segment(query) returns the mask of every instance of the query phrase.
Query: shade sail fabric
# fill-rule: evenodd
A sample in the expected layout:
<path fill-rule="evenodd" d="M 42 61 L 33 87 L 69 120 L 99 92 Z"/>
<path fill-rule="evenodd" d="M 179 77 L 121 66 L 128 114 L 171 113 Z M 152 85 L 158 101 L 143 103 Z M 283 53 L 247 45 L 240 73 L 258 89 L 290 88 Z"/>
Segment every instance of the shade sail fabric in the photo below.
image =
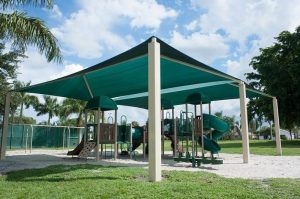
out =
<path fill-rule="evenodd" d="M 187 103 L 187 99 L 190 95 L 199 94 L 205 96 L 204 103 L 211 101 L 215 101 L 239 98 L 239 88 L 237 84 L 233 83 L 228 83 L 224 82 L 224 84 L 210 84 L 212 85 L 207 84 L 203 87 L 201 87 L 190 89 L 186 88 L 183 90 L 174 89 L 173 93 L 171 88 L 169 92 L 161 91 L 161 96 L 164 100 L 168 100 L 174 105 L 178 105 Z M 143 93 L 143 95 L 136 95 L 132 97 L 126 98 L 126 96 L 115 98 L 114 99 L 118 105 L 125 105 L 130 106 L 147 109 L 148 107 L 148 93 Z M 246 96 L 249 98 L 258 97 L 262 95 L 249 89 L 246 92 Z M 193 102 L 188 102 L 188 103 L 193 104 Z"/>
<path fill-rule="evenodd" d="M 70 75 L 51 81 L 23 88 L 16 91 L 35 93 L 58 96 L 83 100 L 87 101 L 91 99 L 95 96 L 105 96 L 112 98 L 146 92 L 148 91 L 148 44 L 152 38 L 149 39 L 135 47 L 117 56 L 88 68 Z M 161 89 L 166 89 L 188 85 L 210 83 L 208 82 L 231 81 L 237 82 L 239 79 L 226 74 L 202 63 L 184 54 L 170 46 L 161 40 L 157 38 L 161 48 Z M 238 91 L 236 87 L 224 85 L 220 87 L 202 89 L 208 97 L 214 100 L 238 98 Z M 171 100 L 174 105 L 180 103 L 186 94 L 191 94 L 191 90 L 185 91 L 179 91 L 181 94 L 170 93 L 166 95 L 166 100 Z M 140 99 L 133 100 L 119 101 L 118 104 L 131 105 L 146 108 L 145 101 Z M 222 89 L 229 89 L 228 91 Z"/>
<path fill-rule="evenodd" d="M 117 105 L 113 100 L 106 96 L 97 96 L 89 100 L 85 108 L 85 109 L 92 110 L 97 110 L 98 108 L 102 111 L 116 110 L 118 109 Z"/>

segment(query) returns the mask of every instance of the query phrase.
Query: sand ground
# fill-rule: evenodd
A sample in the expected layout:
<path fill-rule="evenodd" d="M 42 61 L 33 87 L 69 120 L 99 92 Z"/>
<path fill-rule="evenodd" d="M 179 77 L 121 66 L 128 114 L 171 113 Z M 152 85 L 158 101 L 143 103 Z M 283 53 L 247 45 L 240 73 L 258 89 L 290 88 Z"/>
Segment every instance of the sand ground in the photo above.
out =
<path fill-rule="evenodd" d="M 300 156 L 273 156 L 251 155 L 250 161 L 248 164 L 244 164 L 242 160 L 242 155 L 238 154 L 220 154 L 219 156 L 224 160 L 224 164 L 220 165 L 203 164 L 198 168 L 192 168 L 191 163 L 177 162 L 173 161 L 171 154 L 162 160 L 162 170 L 181 170 L 197 172 L 198 171 L 205 171 L 217 174 L 229 178 L 263 179 L 266 178 L 300 178 Z M 125 166 L 135 166 L 147 168 L 148 164 L 147 159 L 144 159 L 142 155 L 137 155 L 134 159 L 130 159 L 122 157 L 116 160 L 110 159 L 103 159 L 96 163 L 93 157 L 86 160 L 81 160 L 69 157 L 66 156 L 67 150 L 33 150 L 32 153 L 25 153 L 24 150 L 17 150 L 15 151 L 8 151 L 7 154 L 6 159 L 0 162 L 0 173 L 3 174 L 10 171 L 34 168 L 43 168 L 52 165 L 62 164 L 66 165 L 87 164 Z"/>

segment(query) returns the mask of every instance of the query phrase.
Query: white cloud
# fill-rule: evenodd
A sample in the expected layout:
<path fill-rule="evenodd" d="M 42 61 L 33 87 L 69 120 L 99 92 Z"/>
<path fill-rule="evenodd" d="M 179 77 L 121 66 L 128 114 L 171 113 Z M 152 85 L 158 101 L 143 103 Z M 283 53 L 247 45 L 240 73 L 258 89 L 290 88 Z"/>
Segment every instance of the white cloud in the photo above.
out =
<path fill-rule="evenodd" d="M 65 65 L 63 70 L 60 72 L 54 75 L 50 76 L 50 79 L 55 79 L 71 74 L 84 69 L 83 66 L 82 66 L 78 64 L 71 64 L 69 65 Z"/>
<path fill-rule="evenodd" d="M 59 66 L 53 63 L 50 63 L 44 58 L 45 57 L 35 50 L 31 49 L 29 49 L 25 54 L 29 57 L 24 59 L 24 62 L 20 63 L 20 67 L 18 71 L 21 73 L 18 75 L 18 79 L 25 82 L 31 81 L 32 85 L 33 84 L 44 82 L 49 80 L 50 76 L 52 76 L 58 73 L 59 73 Z"/>
<path fill-rule="evenodd" d="M 209 64 L 214 60 L 217 58 L 221 58 L 226 56 L 229 52 L 229 47 L 226 43 L 226 39 L 225 38 L 218 34 L 203 34 L 199 32 L 195 32 L 187 36 L 183 35 L 177 31 L 173 31 L 173 33 L 171 39 L 170 38 L 171 45 L 185 53 L 190 56 L 202 62 Z"/>
<path fill-rule="evenodd" d="M 292 31 L 299 25 L 300 11 L 300 5 L 298 0 L 292 0 L 288 2 L 277 0 L 251 0 L 245 1 L 233 0 L 229 1 L 219 0 L 212 1 L 208 0 L 199 1 L 195 0 L 191 0 L 192 7 L 207 9 L 206 13 L 200 15 L 199 21 L 199 25 L 202 31 L 206 33 L 214 33 L 218 30 L 223 29 L 228 34 L 229 38 L 239 41 L 240 45 L 243 45 L 248 36 L 255 34 L 259 36 L 264 45 L 268 45 L 272 42 L 274 37 L 278 35 L 278 33 L 284 30 L 288 30 Z"/>
<path fill-rule="evenodd" d="M 186 25 L 185 24 L 185 28 L 189 31 L 193 31 L 197 28 L 198 24 L 197 20 L 193 20 L 193 21 Z"/>
<path fill-rule="evenodd" d="M 57 19 L 61 18 L 63 15 L 61 11 L 58 6 L 59 5 L 54 4 L 52 9 L 50 11 L 50 17 Z"/>
<path fill-rule="evenodd" d="M 80 9 L 72 14 L 58 27 L 51 29 L 55 35 L 62 43 L 65 49 L 65 50 L 82 58 L 97 58 L 101 57 L 103 53 L 109 51 L 115 53 L 121 52 L 135 44 L 134 39 L 128 34 L 123 34 L 115 30 L 120 26 L 126 26 L 127 24 L 132 28 L 145 28 L 149 30 L 155 30 L 159 28 L 163 20 L 176 17 L 177 16 L 177 12 L 171 9 L 167 8 L 153 0 L 147 0 L 124 1 L 126 0 L 110 1 L 87 0 L 78 2 Z"/>

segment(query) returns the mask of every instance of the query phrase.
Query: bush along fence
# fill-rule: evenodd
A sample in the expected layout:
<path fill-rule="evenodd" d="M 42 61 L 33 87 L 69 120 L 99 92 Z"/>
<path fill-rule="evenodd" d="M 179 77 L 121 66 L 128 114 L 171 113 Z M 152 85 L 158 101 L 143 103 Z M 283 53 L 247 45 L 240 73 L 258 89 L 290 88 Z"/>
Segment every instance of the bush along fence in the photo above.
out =
<path fill-rule="evenodd" d="M 72 148 L 79 144 L 81 140 L 84 131 L 84 127 L 57 126 L 39 125 L 17 124 L 9 124 L 7 135 L 7 149 L 21 149 L 30 150 L 30 151 L 34 148 Z M 2 127 L 0 127 L 1 141 L 2 139 Z"/>

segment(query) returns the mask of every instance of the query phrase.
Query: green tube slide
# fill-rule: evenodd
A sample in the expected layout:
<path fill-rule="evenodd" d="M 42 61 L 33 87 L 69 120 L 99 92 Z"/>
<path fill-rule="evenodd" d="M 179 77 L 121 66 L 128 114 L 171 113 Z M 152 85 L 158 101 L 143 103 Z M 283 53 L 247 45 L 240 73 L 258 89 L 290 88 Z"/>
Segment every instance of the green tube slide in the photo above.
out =
<path fill-rule="evenodd" d="M 209 137 L 209 134 L 208 136 L 204 136 L 204 149 L 213 153 L 218 153 L 221 149 L 221 148 L 216 141 L 225 135 L 230 132 L 230 127 L 228 123 L 221 119 L 213 115 L 205 114 L 203 114 L 203 126 L 204 130 L 206 130 L 213 129 L 212 134 L 212 138 Z M 201 145 L 201 139 L 200 137 L 199 142 Z"/>
<path fill-rule="evenodd" d="M 132 134 L 132 150 L 134 150 L 139 147 L 142 142 L 143 142 L 142 137 L 143 139 L 143 127 L 133 127 L 131 132 Z M 130 126 L 126 125 L 121 125 L 119 126 L 118 127 L 118 142 L 121 143 L 130 143 Z"/>

